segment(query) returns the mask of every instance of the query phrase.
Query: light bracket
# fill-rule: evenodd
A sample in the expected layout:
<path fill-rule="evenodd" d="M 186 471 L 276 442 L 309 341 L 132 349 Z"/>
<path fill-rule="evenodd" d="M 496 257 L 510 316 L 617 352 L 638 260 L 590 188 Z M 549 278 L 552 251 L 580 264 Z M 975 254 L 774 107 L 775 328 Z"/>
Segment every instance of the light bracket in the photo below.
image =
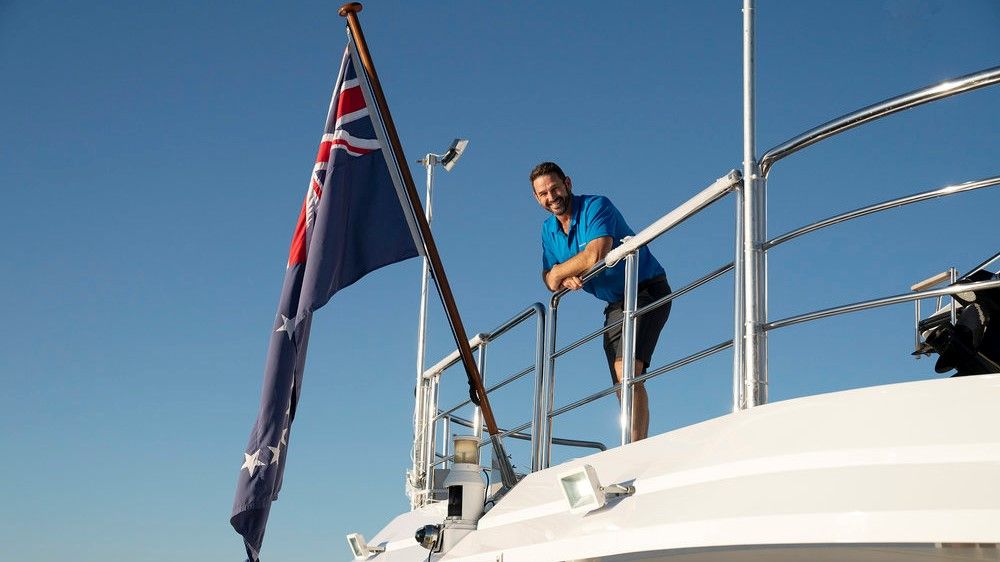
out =
<path fill-rule="evenodd" d="M 367 560 L 370 556 L 384 552 L 386 548 L 370 545 L 368 545 L 364 537 L 361 533 L 351 533 L 346 536 L 347 541 L 352 552 L 354 560 Z"/>
<path fill-rule="evenodd" d="M 603 487 L 600 483 L 595 470 L 591 465 L 585 464 L 559 475 L 559 479 L 561 490 L 571 513 L 586 513 L 604 507 L 608 498 L 615 498 L 629 496 L 635 493 L 635 487 L 630 485 L 614 484 Z"/>

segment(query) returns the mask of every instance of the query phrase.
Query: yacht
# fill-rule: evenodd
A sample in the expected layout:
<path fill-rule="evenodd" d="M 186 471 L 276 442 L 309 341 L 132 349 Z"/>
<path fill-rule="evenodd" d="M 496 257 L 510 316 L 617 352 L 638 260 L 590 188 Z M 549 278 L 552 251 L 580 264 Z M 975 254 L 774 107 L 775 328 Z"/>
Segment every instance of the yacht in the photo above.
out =
<path fill-rule="evenodd" d="M 547 303 L 533 303 L 494 329 L 475 335 L 468 343 L 478 355 L 519 325 L 535 326 L 534 354 L 525 368 L 490 384 L 490 393 L 530 376 L 533 418 L 516 427 L 498 428 L 492 439 L 484 434 L 482 412 L 469 400 L 445 404 L 440 399 L 444 372 L 461 361 L 457 350 L 418 375 L 414 415 L 412 464 L 405 477 L 410 510 L 391 518 L 373 537 L 351 532 L 346 539 L 353 559 L 377 562 L 738 561 L 834 560 L 891 561 L 1000 560 L 1000 336 L 1000 256 L 984 256 L 982 263 L 953 267 L 926 279 L 902 280 L 911 290 L 776 319 L 767 309 L 767 254 L 775 247 L 858 218 L 904 206 L 999 186 L 1000 175 L 981 176 L 842 212 L 769 238 L 765 195 L 769 173 L 802 150 L 853 129 L 929 103 L 1000 84 L 1000 67 L 980 70 L 893 96 L 824 122 L 760 152 L 754 137 L 754 1 L 744 1 L 744 149 L 740 166 L 705 176 L 714 180 L 690 190 L 693 195 L 618 247 L 588 273 L 588 278 L 621 261 L 626 261 L 625 365 L 635 345 L 627 339 L 640 315 L 723 277 L 734 278 L 733 337 L 641 374 L 625 372 L 624 382 L 570 402 L 554 393 L 562 357 L 603 334 L 602 328 L 566 344 L 559 341 L 559 308 L 566 291 L 555 292 Z M 914 355 L 934 357 L 936 371 L 951 376 L 806 396 L 773 402 L 768 399 L 768 334 L 787 327 L 886 306 L 914 306 L 913 346 Z M 734 260 L 702 275 L 659 301 L 637 310 L 634 260 L 638 250 L 719 201 L 735 201 L 737 237 Z M 629 423 L 633 386 L 727 351 L 732 352 L 732 413 L 633 442 Z M 554 435 L 553 420 L 615 392 L 621 395 L 621 439 L 612 445 Z M 516 472 L 505 458 L 482 454 L 494 440 L 530 442 L 531 466 Z M 579 450 L 570 460 L 553 462 L 552 445 Z"/>

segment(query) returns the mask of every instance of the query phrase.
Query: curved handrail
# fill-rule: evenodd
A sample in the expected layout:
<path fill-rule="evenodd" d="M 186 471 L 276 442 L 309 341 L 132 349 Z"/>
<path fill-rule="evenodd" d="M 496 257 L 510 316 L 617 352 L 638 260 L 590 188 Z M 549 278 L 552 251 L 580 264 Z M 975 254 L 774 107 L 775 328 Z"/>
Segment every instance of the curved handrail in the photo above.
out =
<path fill-rule="evenodd" d="M 561 438 L 553 438 L 553 443 L 555 444 L 585 448 L 591 448 L 603 451 L 608 449 L 604 443 L 597 441 Z M 531 440 L 533 435 L 521 432 L 529 424 L 523 424 L 510 430 L 501 430 L 505 435 L 518 440 Z M 461 426 L 471 428 L 473 425 L 473 421 L 457 416 L 450 417 L 454 423 Z M 482 441 L 480 446 L 488 445 L 491 442 L 487 439 Z"/>
<path fill-rule="evenodd" d="M 446 426 L 452 418 L 452 413 L 470 404 L 472 400 L 466 400 L 440 413 L 437 401 L 437 388 L 440 376 L 445 370 L 460 361 L 457 349 L 423 372 L 423 378 L 428 381 L 432 389 L 426 397 L 427 406 L 422 417 L 421 425 L 427 428 L 423 437 L 415 438 L 415 451 L 417 447 L 416 439 L 420 439 L 422 444 L 419 448 L 422 452 L 420 460 L 415 463 L 415 471 L 422 470 L 425 475 L 430 473 L 433 464 L 435 424 L 443 419 Z M 516 373 L 487 389 L 487 393 L 494 391 L 534 371 L 536 375 L 536 394 L 541 385 L 541 380 L 544 369 L 543 356 L 540 350 L 543 346 L 546 311 L 542 304 L 535 302 L 490 332 L 477 334 L 470 341 L 470 347 L 480 349 L 480 362 L 485 361 L 485 351 L 488 345 L 515 327 L 533 317 L 537 317 L 536 336 L 536 363 Z"/>
<path fill-rule="evenodd" d="M 830 121 L 803 133 L 767 151 L 761 159 L 759 165 L 762 177 L 766 178 L 773 164 L 787 156 L 822 140 L 876 119 L 936 100 L 1000 83 L 1000 66 L 998 66 L 920 89 L 879 102 Z"/>
<path fill-rule="evenodd" d="M 763 243 L 763 249 L 766 250 L 803 235 L 820 229 L 874 213 L 932 199 L 975 190 L 982 188 L 1000 185 L 1000 176 L 993 177 L 951 185 L 940 188 L 886 201 L 857 209 L 833 216 L 788 232 Z"/>
<path fill-rule="evenodd" d="M 531 373 L 536 370 L 535 366 L 531 365 L 513 374 L 492 386 L 486 388 L 487 394 L 491 393 Z M 448 409 L 440 411 L 439 413 L 432 417 L 432 420 L 438 420 L 448 416 L 464 407 L 472 404 L 471 399 L 466 399 L 460 402 Z"/>
<path fill-rule="evenodd" d="M 996 288 L 1000 287 L 1000 279 L 980 282 L 959 284 L 943 288 L 902 294 L 849 304 L 794 316 L 764 324 L 763 329 L 767 331 L 809 321 L 862 310 L 928 298 L 951 295 L 971 291 Z"/>
<path fill-rule="evenodd" d="M 730 263 L 720 267 L 698 279 L 671 293 L 636 310 L 634 314 L 637 318 L 667 303 L 677 299 L 689 292 L 720 277 L 734 269 L 734 263 Z M 583 336 L 577 340 L 568 344 L 560 349 L 552 351 L 552 358 L 557 358 L 566 354 L 613 329 L 615 325 L 609 325 L 596 330 Z"/>
<path fill-rule="evenodd" d="M 611 267 L 625 257 L 624 256 L 637 250 L 696 214 L 722 197 L 738 188 L 742 181 L 742 173 L 734 169 L 716 180 L 706 188 L 677 207 L 633 236 L 626 238 L 621 245 L 613 249 L 605 256 L 604 263 Z"/>
<path fill-rule="evenodd" d="M 633 384 L 645 381 L 712 355 L 731 347 L 733 343 L 731 339 L 702 350 L 639 376 L 635 377 Z M 615 384 L 554 410 L 551 414 L 552 418 L 614 393 L 621 389 L 621 384 Z"/>
<path fill-rule="evenodd" d="M 738 189 L 742 183 L 742 174 L 737 170 L 731 170 L 695 195 L 635 235 L 626 239 L 621 245 L 613 250 L 581 276 L 581 281 L 585 283 L 607 268 L 613 266 L 620 260 L 719 200 L 725 195 Z M 611 327 L 606 327 L 590 334 L 562 350 L 556 351 L 557 314 L 560 301 L 570 290 L 563 288 L 553 292 L 550 300 L 546 331 L 544 388 L 539 393 L 542 401 L 539 440 L 546 447 L 539 452 L 538 467 L 543 468 L 549 465 L 548 443 L 551 438 L 551 421 L 553 417 L 553 401 L 556 358 L 603 333 Z M 630 312 L 624 322 L 633 321 L 641 314 L 675 299 L 694 287 L 680 290 L 649 305 L 638 311 Z M 729 265 L 704 277 L 691 285 L 698 286 L 714 279 L 731 269 Z M 626 400 L 622 408 L 629 407 Z"/>

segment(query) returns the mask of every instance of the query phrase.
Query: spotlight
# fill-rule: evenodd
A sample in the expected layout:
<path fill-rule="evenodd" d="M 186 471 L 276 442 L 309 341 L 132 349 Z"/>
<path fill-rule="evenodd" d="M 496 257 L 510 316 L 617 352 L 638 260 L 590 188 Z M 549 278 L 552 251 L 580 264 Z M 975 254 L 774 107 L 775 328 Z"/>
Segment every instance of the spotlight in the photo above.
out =
<path fill-rule="evenodd" d="M 433 552 L 437 552 L 440 551 L 440 547 L 441 525 L 427 525 L 417 530 L 414 537 L 417 543 L 423 547 Z"/>
<path fill-rule="evenodd" d="M 584 513 L 603 507 L 609 497 L 629 496 L 635 492 L 634 486 L 615 484 L 607 486 L 601 486 L 594 469 L 591 465 L 585 465 L 561 474 L 559 478 L 562 491 L 571 513 Z"/>
<path fill-rule="evenodd" d="M 363 535 L 359 533 L 353 533 L 346 536 L 347 541 L 352 551 L 355 560 L 365 560 L 372 555 L 384 552 L 385 548 L 368 545 Z"/>
<path fill-rule="evenodd" d="M 441 158 L 440 162 L 446 171 L 450 171 L 454 166 L 463 153 L 469 143 L 469 139 L 455 139 L 452 144 L 446 152 Z"/>

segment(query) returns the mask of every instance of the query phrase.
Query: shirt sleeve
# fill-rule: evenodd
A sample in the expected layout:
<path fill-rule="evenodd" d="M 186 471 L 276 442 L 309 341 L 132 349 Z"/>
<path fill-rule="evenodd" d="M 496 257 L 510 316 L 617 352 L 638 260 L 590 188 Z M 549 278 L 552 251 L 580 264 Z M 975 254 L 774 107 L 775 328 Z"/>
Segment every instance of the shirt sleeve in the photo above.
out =
<path fill-rule="evenodd" d="M 542 272 L 548 271 L 554 267 L 558 263 L 554 254 L 546 243 L 546 233 L 543 227 L 541 234 L 542 258 Z"/>
<path fill-rule="evenodd" d="M 603 196 L 596 196 L 583 211 L 580 219 L 583 227 L 581 231 L 582 237 L 580 244 L 587 243 L 593 240 L 605 236 L 610 236 L 614 245 L 620 241 L 614 239 L 619 229 L 619 224 L 622 220 L 621 215 L 608 198 Z"/>

